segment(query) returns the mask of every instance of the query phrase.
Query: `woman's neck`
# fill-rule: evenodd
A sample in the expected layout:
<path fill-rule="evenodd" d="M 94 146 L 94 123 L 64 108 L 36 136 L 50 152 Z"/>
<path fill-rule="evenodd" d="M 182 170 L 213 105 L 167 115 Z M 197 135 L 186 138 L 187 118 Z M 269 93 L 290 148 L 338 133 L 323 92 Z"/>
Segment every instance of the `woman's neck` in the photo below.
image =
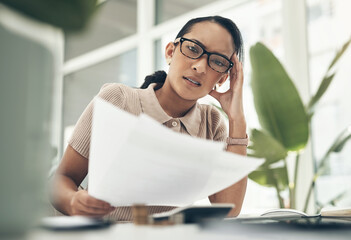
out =
<path fill-rule="evenodd" d="M 182 117 L 196 104 L 196 100 L 186 100 L 182 98 L 175 92 L 171 86 L 168 81 L 165 81 L 164 85 L 159 89 L 155 91 L 156 96 L 161 106 L 166 113 L 170 116 L 174 118 L 177 118 Z"/>

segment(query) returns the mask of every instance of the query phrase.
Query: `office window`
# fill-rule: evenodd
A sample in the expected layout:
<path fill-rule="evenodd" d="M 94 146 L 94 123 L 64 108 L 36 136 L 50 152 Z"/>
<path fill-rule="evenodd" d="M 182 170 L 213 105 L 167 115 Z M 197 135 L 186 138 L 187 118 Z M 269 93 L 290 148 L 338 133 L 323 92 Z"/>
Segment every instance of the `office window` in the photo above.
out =
<path fill-rule="evenodd" d="M 264 1 L 256 0 L 254 1 L 250 1 L 234 9 L 230 9 L 223 13 L 222 16 L 230 18 L 236 23 L 242 33 L 245 50 L 244 71 L 244 107 L 248 130 L 255 128 L 260 128 L 254 105 L 252 92 L 250 84 L 251 70 L 249 51 L 251 46 L 260 41 L 267 45 L 282 62 L 284 59 L 284 46 L 282 28 L 283 30 L 283 22 L 281 13 L 282 9 L 282 0 L 268 0 Z M 275 189 L 263 187 L 250 180 L 249 183 L 243 207 L 244 214 L 248 209 L 263 208 L 273 208 L 278 206 L 277 198 Z M 228 81 L 225 86 L 221 87 L 224 90 L 230 86 Z"/>
<path fill-rule="evenodd" d="M 106 83 L 122 83 L 134 87 L 136 86 L 136 60 L 137 50 L 133 50 L 111 59 L 81 70 L 64 77 L 63 104 L 63 130 L 66 131 L 64 138 L 66 140 L 69 138 L 71 131 L 67 132 L 66 128 L 70 128 L 74 125 L 85 108 L 88 104 L 99 91 L 102 85 Z"/>
<path fill-rule="evenodd" d="M 227 17 L 233 20 L 241 31 L 243 38 L 245 52 L 244 67 L 244 95 L 245 111 L 247 120 L 248 128 L 259 128 L 259 125 L 253 101 L 252 91 L 250 86 L 251 66 L 249 53 L 250 47 L 257 43 L 258 41 L 262 42 L 270 48 L 279 59 L 283 61 L 284 57 L 284 46 L 282 32 L 282 15 L 281 17 L 282 4 L 282 0 L 267 0 L 265 1 L 255 0 L 242 5 L 234 9 L 230 9 L 222 14 L 222 16 Z M 227 82 L 227 86 L 223 87 L 229 87 L 229 82 Z"/>
<path fill-rule="evenodd" d="M 156 8 L 155 21 L 156 25 L 186 13 L 191 11 L 197 8 L 199 8 L 207 4 L 212 3 L 217 1 L 219 0 L 191 0 L 193 1 L 185 0 L 156 0 Z"/>
<path fill-rule="evenodd" d="M 137 25 L 136 21 L 137 19 L 137 0 L 109 0 L 101 4 L 98 10 L 91 20 L 93 20 L 84 31 L 76 33 L 65 33 L 65 60 L 68 60 L 100 47 L 124 38 L 136 33 Z"/>
<path fill-rule="evenodd" d="M 338 0 L 307 0 L 308 12 L 308 35 L 310 62 L 310 84 L 312 93 L 315 93 L 337 49 L 340 49 L 343 43 L 350 38 L 350 31 L 347 23 L 351 22 L 351 17 L 349 10 L 351 7 L 351 2 Z M 351 125 L 351 113 L 349 105 L 351 101 L 350 88 L 351 90 L 351 71 L 349 64 L 351 61 L 351 49 L 348 49 L 341 60 L 337 69 L 337 73 L 333 81 L 328 90 L 321 100 L 316 110 L 312 123 L 312 139 L 314 156 L 317 164 L 324 155 L 341 131 L 342 131 Z M 328 203 L 333 197 L 344 192 L 345 196 L 335 204 L 349 206 L 351 202 L 351 163 L 350 159 L 351 151 L 351 143 L 348 142 L 341 153 L 331 155 L 327 173 L 318 179 L 316 187 L 316 191 L 317 201 L 323 205 Z"/>

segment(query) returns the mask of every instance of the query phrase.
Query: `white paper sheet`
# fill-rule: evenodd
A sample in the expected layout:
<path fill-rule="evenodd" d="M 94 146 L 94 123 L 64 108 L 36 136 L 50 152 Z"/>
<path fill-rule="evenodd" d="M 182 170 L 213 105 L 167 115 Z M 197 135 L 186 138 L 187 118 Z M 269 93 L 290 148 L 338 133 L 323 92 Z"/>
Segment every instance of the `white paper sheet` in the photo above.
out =
<path fill-rule="evenodd" d="M 155 205 L 172 205 L 181 206 L 191 204 L 223 189 L 235 183 L 262 164 L 264 161 L 223 151 L 224 143 L 220 143 L 193 137 L 175 132 L 161 125 L 146 115 L 134 116 L 97 97 L 94 102 L 94 107 L 89 167 L 89 194 L 99 199 L 105 200 L 114 206 L 125 206 L 140 203 Z"/>

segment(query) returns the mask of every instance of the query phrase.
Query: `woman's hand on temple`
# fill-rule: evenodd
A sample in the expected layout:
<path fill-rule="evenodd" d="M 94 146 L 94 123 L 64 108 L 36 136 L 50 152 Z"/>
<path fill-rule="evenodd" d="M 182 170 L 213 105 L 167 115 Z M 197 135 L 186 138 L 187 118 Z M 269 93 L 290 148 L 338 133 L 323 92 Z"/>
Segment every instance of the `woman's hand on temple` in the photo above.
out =
<path fill-rule="evenodd" d="M 113 207 L 108 203 L 90 196 L 86 190 L 78 190 L 73 196 L 70 203 L 70 215 L 80 215 L 96 217 L 101 217 L 116 209 Z"/>
<path fill-rule="evenodd" d="M 223 110 L 227 115 L 230 120 L 236 120 L 245 121 L 243 107 L 242 95 L 243 87 L 243 72 L 242 63 L 238 59 L 235 53 L 234 53 L 231 60 L 234 64 L 233 68 L 230 71 L 229 76 L 230 84 L 230 88 L 226 92 L 222 93 L 215 91 L 217 90 L 213 90 L 208 94 L 210 95 L 219 101 Z"/>

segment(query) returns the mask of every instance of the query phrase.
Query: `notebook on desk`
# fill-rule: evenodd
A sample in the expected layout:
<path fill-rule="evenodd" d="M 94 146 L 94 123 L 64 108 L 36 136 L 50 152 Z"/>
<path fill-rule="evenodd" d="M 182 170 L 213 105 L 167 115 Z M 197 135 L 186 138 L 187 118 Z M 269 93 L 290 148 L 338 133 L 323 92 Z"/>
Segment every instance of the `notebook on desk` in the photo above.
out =
<path fill-rule="evenodd" d="M 231 221 L 236 222 L 253 224 L 268 223 L 282 223 L 297 224 L 315 226 L 334 226 L 339 225 L 347 226 L 351 227 L 351 208 L 323 208 L 320 213 L 316 214 L 307 214 L 301 211 L 296 210 L 292 209 L 275 209 L 267 211 L 257 216 L 243 216 L 236 218 L 229 218 L 224 220 L 229 222 Z"/>

